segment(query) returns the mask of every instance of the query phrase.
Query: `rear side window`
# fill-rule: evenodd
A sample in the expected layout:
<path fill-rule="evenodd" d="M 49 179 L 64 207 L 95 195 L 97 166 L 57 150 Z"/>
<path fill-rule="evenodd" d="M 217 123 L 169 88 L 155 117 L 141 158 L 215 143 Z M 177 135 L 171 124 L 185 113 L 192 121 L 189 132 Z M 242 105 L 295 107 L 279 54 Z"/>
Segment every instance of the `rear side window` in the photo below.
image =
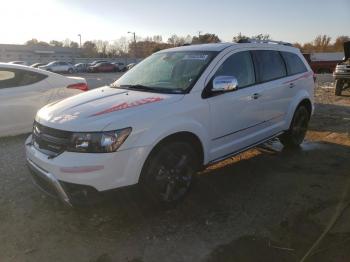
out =
<path fill-rule="evenodd" d="M 47 75 L 34 72 L 20 69 L 8 68 L 0 68 L 0 89 L 5 88 L 7 88 L 23 86 L 34 84 L 41 81 L 47 77 Z"/>
<path fill-rule="evenodd" d="M 282 57 L 278 51 L 266 50 L 260 50 L 256 51 L 253 51 L 254 63 L 257 75 L 259 82 L 265 82 L 280 78 L 281 78 L 287 75 L 285 65 L 283 60 Z"/>
<path fill-rule="evenodd" d="M 238 82 L 238 87 L 240 88 L 251 85 L 255 83 L 255 79 L 254 68 L 251 56 L 249 51 L 245 51 L 243 52 L 239 52 L 232 55 L 225 61 L 223 63 L 219 68 L 215 74 L 215 76 L 235 76 Z"/>
<path fill-rule="evenodd" d="M 287 52 L 281 52 L 282 55 L 286 63 L 286 64 L 288 75 L 292 75 L 302 73 L 307 71 L 307 69 L 305 65 L 298 55 L 293 53 Z"/>

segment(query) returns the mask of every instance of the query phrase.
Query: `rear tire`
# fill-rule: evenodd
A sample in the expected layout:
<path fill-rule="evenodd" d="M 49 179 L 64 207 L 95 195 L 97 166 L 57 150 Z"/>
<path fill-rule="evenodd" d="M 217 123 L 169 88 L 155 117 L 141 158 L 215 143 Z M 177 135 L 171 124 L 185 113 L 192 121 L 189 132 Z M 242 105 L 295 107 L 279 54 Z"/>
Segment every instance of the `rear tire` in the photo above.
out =
<path fill-rule="evenodd" d="M 193 176 L 199 169 L 199 160 L 193 147 L 185 142 L 168 142 L 155 149 L 151 154 L 144 165 L 140 179 L 140 184 L 142 192 L 149 200 L 167 206 L 173 205 L 183 198 L 189 190 L 192 183 Z"/>
<path fill-rule="evenodd" d="M 283 147 L 291 148 L 295 148 L 300 146 L 304 139 L 306 134 L 310 117 L 310 113 L 305 106 L 301 105 L 296 110 L 294 114 L 292 122 L 289 129 L 279 137 L 280 142 L 285 146 Z"/>
<path fill-rule="evenodd" d="M 337 96 L 341 96 L 344 84 L 344 81 L 338 79 L 338 80 L 335 81 L 335 95 Z"/>

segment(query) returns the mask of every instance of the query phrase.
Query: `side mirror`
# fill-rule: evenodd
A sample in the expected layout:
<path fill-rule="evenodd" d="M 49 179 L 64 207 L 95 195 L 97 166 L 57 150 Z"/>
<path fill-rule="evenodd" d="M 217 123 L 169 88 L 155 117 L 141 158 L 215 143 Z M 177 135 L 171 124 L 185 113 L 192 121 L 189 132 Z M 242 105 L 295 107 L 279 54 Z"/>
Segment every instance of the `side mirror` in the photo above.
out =
<path fill-rule="evenodd" d="M 227 92 L 237 90 L 238 84 L 238 83 L 237 79 L 233 76 L 216 76 L 213 80 L 212 88 L 211 91 L 214 92 Z"/>

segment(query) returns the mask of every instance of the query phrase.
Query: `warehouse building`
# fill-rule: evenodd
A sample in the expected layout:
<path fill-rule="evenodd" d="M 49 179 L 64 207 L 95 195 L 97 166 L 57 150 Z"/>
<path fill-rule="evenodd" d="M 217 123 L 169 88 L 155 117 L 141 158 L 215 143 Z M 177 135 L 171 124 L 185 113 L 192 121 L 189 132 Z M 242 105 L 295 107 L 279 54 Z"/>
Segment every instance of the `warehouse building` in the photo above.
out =
<path fill-rule="evenodd" d="M 38 63 L 36 62 L 46 63 L 57 60 L 74 63 L 76 58 L 80 57 L 81 49 L 77 48 L 56 47 L 50 46 L 42 46 L 36 45 L 32 46 L 24 45 L 4 44 L 0 44 L 0 62 L 21 61 L 25 61 L 29 64 Z"/>

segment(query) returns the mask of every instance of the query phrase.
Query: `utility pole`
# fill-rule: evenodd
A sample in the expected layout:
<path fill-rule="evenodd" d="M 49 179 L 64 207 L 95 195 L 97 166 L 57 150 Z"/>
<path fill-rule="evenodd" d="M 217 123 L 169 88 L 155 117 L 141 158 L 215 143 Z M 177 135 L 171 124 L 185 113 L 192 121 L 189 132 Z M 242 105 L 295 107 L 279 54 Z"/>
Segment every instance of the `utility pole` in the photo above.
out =
<path fill-rule="evenodd" d="M 81 42 L 81 34 L 78 34 L 79 40 L 80 46 L 79 44 L 80 48 L 82 47 Z"/>
<path fill-rule="evenodd" d="M 129 34 L 133 34 L 134 42 L 134 53 L 135 63 L 136 61 L 136 33 L 134 32 L 128 31 Z"/>

